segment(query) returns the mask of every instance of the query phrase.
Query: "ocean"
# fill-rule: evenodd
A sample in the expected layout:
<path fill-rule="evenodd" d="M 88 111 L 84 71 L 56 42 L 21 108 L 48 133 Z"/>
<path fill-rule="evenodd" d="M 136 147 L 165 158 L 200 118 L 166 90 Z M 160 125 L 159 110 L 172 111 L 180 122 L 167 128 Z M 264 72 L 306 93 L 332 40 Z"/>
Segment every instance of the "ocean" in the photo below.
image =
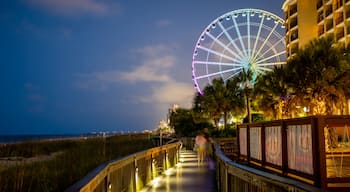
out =
<path fill-rule="evenodd" d="M 53 139 L 65 139 L 72 138 L 87 137 L 98 136 L 95 134 L 72 134 L 48 135 L 44 135 L 40 134 L 42 135 L 0 135 L 0 143 L 14 143 L 28 141 L 48 140 Z"/>

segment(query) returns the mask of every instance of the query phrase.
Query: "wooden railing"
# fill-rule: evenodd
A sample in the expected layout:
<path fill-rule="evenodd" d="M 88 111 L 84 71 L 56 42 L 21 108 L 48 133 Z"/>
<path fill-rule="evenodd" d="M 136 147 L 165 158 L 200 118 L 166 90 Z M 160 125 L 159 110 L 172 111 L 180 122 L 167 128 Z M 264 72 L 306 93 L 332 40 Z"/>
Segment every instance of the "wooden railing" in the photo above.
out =
<path fill-rule="evenodd" d="M 261 170 L 292 178 L 319 188 L 328 189 L 339 189 L 344 188 L 350 184 L 350 129 L 350 116 L 313 116 L 304 118 L 282 120 L 258 123 L 244 124 L 238 126 L 239 162 Z"/>
<path fill-rule="evenodd" d="M 259 170 L 243 164 L 235 162 L 231 159 L 226 156 L 221 150 L 220 144 L 216 146 L 216 176 L 218 191 L 223 192 L 234 192 L 243 191 L 247 192 L 266 191 L 276 191 L 283 192 L 281 191 L 290 192 L 290 191 L 297 192 L 303 192 L 305 191 L 314 192 L 325 191 L 323 190 L 296 180 L 291 179 L 274 174 Z"/>
<path fill-rule="evenodd" d="M 166 170 L 177 164 L 179 160 L 179 151 L 181 146 L 181 142 L 177 142 L 171 144 L 165 145 L 140 152 L 102 164 L 94 170 L 90 172 L 87 176 L 70 187 L 65 191 L 70 192 L 74 192 L 78 191 L 83 192 L 88 192 L 92 191 L 97 192 L 120 191 L 136 192 L 140 190 L 154 179 L 162 174 Z"/>

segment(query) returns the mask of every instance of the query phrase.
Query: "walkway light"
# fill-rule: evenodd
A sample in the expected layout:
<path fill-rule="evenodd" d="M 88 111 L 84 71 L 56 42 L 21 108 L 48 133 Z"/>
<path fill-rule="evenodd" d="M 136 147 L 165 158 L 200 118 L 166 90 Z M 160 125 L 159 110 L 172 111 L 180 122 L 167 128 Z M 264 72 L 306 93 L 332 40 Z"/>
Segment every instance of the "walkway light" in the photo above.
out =
<path fill-rule="evenodd" d="M 160 183 L 160 179 L 161 181 L 160 177 L 158 177 L 152 180 L 152 186 L 154 187 L 158 187 Z"/>

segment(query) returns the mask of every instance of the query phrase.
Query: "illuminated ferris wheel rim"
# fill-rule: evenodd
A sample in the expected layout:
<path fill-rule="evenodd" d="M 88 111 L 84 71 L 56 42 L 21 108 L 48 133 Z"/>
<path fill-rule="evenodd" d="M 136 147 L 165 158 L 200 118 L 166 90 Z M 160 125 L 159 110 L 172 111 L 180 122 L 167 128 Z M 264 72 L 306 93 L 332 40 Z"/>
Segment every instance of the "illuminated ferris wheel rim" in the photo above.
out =
<path fill-rule="evenodd" d="M 255 74 L 258 75 L 271 70 L 271 66 L 281 65 L 285 64 L 285 61 L 281 61 L 281 56 L 285 54 L 285 42 L 284 35 L 282 35 L 275 30 L 279 24 L 281 28 L 284 28 L 284 20 L 278 16 L 270 12 L 258 9 L 237 9 L 224 14 L 213 20 L 204 30 L 200 35 L 196 43 L 193 54 L 192 67 L 192 75 L 195 86 L 198 92 L 202 93 L 201 89 L 203 86 L 199 85 L 198 81 L 205 78 L 208 79 L 208 83 L 211 84 L 211 79 L 217 76 L 221 76 L 225 82 L 229 79 L 237 75 L 244 70 L 253 69 Z M 196 71 L 196 65 L 206 65 L 206 74 L 199 75 Z M 197 55 L 199 51 L 206 52 L 207 55 L 206 59 L 198 60 Z M 220 69 L 219 71 L 210 73 L 208 65 L 217 65 Z M 210 46 L 204 46 L 200 44 L 206 37 L 212 40 Z M 234 22 L 229 27 L 225 28 L 221 22 L 231 20 Z M 216 28 L 216 27 L 222 30 L 217 36 L 211 34 L 211 30 Z M 215 55 L 220 58 L 219 61 L 209 61 L 209 55 Z M 270 32 L 267 37 L 263 38 L 260 34 L 261 30 L 266 30 Z M 246 17 L 246 22 L 238 23 L 235 19 L 241 16 L 242 17 Z M 225 49 L 223 52 L 219 52 L 214 49 L 214 44 Z M 242 35 L 240 31 L 242 26 L 247 26 L 246 35 Z M 258 27 L 258 33 L 256 34 L 251 33 L 251 27 Z M 250 17 L 254 17 L 256 14 L 259 17 L 258 22 L 254 21 L 250 21 Z M 269 42 L 271 36 L 276 36 L 279 40 L 275 42 Z M 266 24 L 266 20 L 271 20 L 275 22 L 272 27 Z M 229 30 L 235 31 L 237 38 L 235 38 L 229 34 Z M 223 36 L 227 38 L 229 42 L 223 42 L 219 39 Z M 232 69 L 222 70 L 222 66 L 232 66 Z M 274 55 L 264 57 L 269 51 L 273 51 Z M 284 46 L 283 50 L 277 48 L 279 44 L 283 44 Z M 225 78 L 224 77 L 224 73 L 232 73 Z M 231 61 L 229 62 L 222 62 L 223 59 Z M 260 47 L 257 46 L 259 41 L 261 45 Z M 269 49 L 263 48 L 267 45 Z M 276 61 L 269 62 L 274 59 Z M 244 41 L 247 41 L 246 46 Z"/>

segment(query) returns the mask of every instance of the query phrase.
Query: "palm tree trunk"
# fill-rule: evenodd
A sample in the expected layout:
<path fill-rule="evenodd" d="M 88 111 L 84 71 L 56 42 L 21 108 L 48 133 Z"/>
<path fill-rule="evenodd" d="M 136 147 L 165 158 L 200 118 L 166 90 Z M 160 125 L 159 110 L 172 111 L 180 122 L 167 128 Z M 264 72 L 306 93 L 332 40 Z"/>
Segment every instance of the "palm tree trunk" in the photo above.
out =
<path fill-rule="evenodd" d="M 227 113 L 225 110 L 224 115 L 224 129 L 227 130 Z"/>
<path fill-rule="evenodd" d="M 250 99 L 248 95 L 249 95 L 247 91 L 246 93 L 246 99 L 247 109 L 248 123 L 251 123 L 252 119 L 251 119 L 250 104 Z"/>

